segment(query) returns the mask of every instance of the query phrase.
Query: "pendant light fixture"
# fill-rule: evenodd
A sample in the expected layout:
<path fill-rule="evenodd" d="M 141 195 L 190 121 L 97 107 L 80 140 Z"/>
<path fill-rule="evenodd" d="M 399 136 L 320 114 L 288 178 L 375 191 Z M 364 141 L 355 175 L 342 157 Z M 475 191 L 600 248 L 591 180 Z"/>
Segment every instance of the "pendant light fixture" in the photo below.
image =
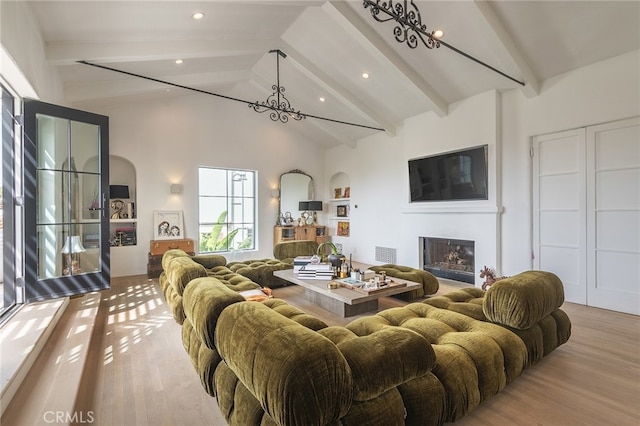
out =
<path fill-rule="evenodd" d="M 290 118 L 299 121 L 306 118 L 306 115 L 294 110 L 289 101 L 284 94 L 286 88 L 280 84 L 280 57 L 286 58 L 286 54 L 279 49 L 269 50 L 269 53 L 276 53 L 276 73 L 277 83 L 271 87 L 274 91 L 266 100 L 261 102 L 250 103 L 249 107 L 259 113 L 269 112 L 269 117 L 274 121 L 279 121 L 286 124 Z"/>

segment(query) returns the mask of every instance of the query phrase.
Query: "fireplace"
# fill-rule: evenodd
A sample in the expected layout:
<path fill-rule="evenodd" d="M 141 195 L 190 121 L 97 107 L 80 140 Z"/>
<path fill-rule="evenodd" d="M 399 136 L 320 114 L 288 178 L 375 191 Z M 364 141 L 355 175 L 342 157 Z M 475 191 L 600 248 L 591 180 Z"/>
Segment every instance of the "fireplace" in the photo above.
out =
<path fill-rule="evenodd" d="M 438 277 L 469 283 L 475 284 L 475 245 L 474 241 L 443 238 L 421 237 L 419 239 L 422 265 L 423 269 Z"/>

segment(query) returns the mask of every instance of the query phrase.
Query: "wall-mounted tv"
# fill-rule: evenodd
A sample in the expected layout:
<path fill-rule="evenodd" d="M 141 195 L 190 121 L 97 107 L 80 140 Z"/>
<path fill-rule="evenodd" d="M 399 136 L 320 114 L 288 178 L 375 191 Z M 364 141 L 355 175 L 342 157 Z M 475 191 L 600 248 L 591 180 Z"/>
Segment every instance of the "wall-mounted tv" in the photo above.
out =
<path fill-rule="evenodd" d="M 470 200 L 488 200 L 487 161 L 487 145 L 475 147 L 414 159 L 408 161 L 411 202 Z"/>

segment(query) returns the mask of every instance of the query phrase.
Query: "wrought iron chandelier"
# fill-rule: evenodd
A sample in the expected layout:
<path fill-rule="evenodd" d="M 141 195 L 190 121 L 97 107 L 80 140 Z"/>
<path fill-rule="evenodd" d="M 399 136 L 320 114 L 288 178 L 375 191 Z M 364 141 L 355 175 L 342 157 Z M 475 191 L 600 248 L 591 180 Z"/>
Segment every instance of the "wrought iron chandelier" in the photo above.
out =
<path fill-rule="evenodd" d="M 419 41 L 429 49 L 438 48 L 442 45 L 471 60 L 523 86 L 525 83 L 499 70 L 447 43 L 434 36 L 435 31 L 428 32 L 426 25 L 422 21 L 421 13 L 413 0 L 404 0 L 400 1 L 388 0 L 363 0 L 363 5 L 365 9 L 369 9 L 372 17 L 379 22 L 387 22 L 393 20 L 398 24 L 394 29 L 395 40 L 400 43 L 406 43 L 410 48 L 414 49 L 419 45 Z"/>
<path fill-rule="evenodd" d="M 269 50 L 269 53 L 276 53 L 276 69 L 277 83 L 271 87 L 274 91 L 266 100 L 261 102 L 250 103 L 248 106 L 258 113 L 263 113 L 269 111 L 269 117 L 274 121 L 279 121 L 283 123 L 287 123 L 290 117 L 298 121 L 308 117 L 291 107 L 289 100 L 284 96 L 285 87 L 280 84 L 280 57 L 286 58 L 286 54 L 279 49 Z"/>

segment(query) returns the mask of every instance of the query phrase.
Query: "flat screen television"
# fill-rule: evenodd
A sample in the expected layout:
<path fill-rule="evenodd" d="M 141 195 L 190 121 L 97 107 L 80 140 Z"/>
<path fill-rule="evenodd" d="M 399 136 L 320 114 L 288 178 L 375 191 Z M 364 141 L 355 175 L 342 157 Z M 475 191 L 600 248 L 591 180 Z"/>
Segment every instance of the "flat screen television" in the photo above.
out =
<path fill-rule="evenodd" d="M 487 145 L 476 147 L 408 160 L 410 192 L 411 202 L 467 200 L 488 200 L 487 179 Z"/>

